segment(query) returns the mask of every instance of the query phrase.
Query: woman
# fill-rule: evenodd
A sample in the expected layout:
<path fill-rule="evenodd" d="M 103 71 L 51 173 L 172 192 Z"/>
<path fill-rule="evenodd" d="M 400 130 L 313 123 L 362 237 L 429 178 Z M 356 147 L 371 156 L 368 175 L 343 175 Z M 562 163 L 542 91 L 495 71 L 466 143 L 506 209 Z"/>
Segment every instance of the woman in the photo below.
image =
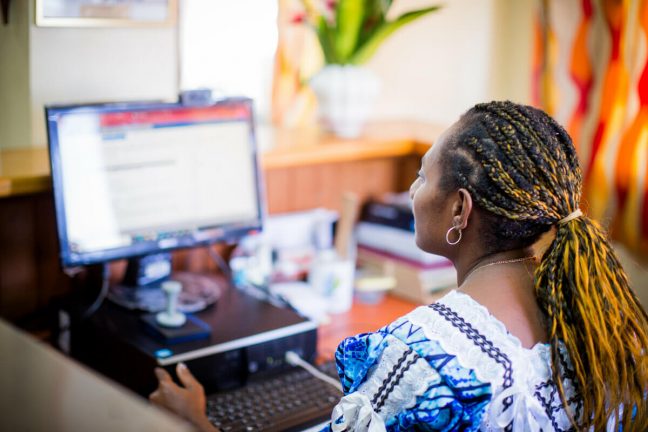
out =
<path fill-rule="evenodd" d="M 616 256 L 597 225 L 580 212 L 581 175 L 575 150 L 567 133 L 543 111 L 509 102 L 493 102 L 473 107 L 437 141 L 424 157 L 419 175 L 411 188 L 417 243 L 421 249 L 450 258 L 457 269 L 459 288 L 432 305 L 421 307 L 379 331 L 345 339 L 335 356 L 345 393 L 332 415 L 332 430 L 544 430 L 648 430 L 648 410 L 645 399 L 648 388 L 648 318 L 632 291 Z M 210 426 L 204 415 L 204 394 L 185 368 L 178 371 L 186 389 L 174 385 L 163 371 L 157 371 L 161 384 L 150 399 L 177 412 L 207 430 Z M 540 259 L 534 256 L 533 247 L 545 232 L 553 238 Z"/>

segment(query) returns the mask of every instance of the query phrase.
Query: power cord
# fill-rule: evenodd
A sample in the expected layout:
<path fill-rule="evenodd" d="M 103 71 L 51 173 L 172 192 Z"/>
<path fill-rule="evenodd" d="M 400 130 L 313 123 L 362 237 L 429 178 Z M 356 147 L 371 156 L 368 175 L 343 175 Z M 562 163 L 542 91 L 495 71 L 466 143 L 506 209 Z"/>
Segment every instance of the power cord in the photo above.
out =
<path fill-rule="evenodd" d="M 218 267 L 226 278 L 228 282 L 232 283 L 232 277 L 231 270 L 229 266 L 221 254 L 214 250 L 210 244 L 206 248 L 209 255 L 212 260 Z"/>
<path fill-rule="evenodd" d="M 285 361 L 291 365 L 300 367 L 304 369 L 316 378 L 321 380 L 335 387 L 341 392 L 343 391 L 341 383 L 337 380 L 325 374 L 318 370 L 309 363 L 302 359 L 296 352 L 292 351 L 287 351 L 285 355 Z"/>
<path fill-rule="evenodd" d="M 79 316 L 79 321 L 84 321 L 91 317 L 101 306 L 106 298 L 110 287 L 110 267 L 104 263 L 101 270 L 101 287 L 99 293 L 90 306 L 87 307 Z M 60 335 L 70 330 L 72 323 L 68 314 L 64 312 L 65 318 L 59 314 L 59 327 L 57 331 Z M 73 273 L 67 273 L 71 277 L 75 276 L 79 273 L 78 271 Z"/>
<path fill-rule="evenodd" d="M 102 273 L 102 285 L 99 293 L 97 297 L 94 301 L 81 315 L 81 320 L 85 320 L 95 313 L 103 303 L 108 293 L 110 284 L 110 275 L 109 268 L 108 264 L 103 264 Z"/>

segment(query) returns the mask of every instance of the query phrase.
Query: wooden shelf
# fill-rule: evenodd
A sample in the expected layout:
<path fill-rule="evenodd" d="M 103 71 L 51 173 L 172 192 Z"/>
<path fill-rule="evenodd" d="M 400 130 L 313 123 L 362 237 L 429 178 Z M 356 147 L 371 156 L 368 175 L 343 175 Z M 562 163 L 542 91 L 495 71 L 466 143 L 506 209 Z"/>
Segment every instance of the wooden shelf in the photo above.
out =
<path fill-rule="evenodd" d="M 318 164 L 354 161 L 415 155 L 422 156 L 443 130 L 441 126 L 417 122 L 398 121 L 374 123 L 367 126 L 362 136 L 356 139 L 343 139 L 316 129 L 306 130 L 277 130 L 274 134 L 274 142 L 270 149 L 262 154 L 262 166 L 266 169 L 276 169 Z"/>
<path fill-rule="evenodd" d="M 264 170 L 274 170 L 312 165 L 397 157 L 412 155 L 421 156 L 442 131 L 444 127 L 418 122 L 392 121 L 376 123 L 368 125 L 363 136 L 357 139 L 342 139 L 315 129 L 307 130 L 275 130 L 270 147 L 261 153 L 261 164 Z M 4 197 L 45 192 L 51 189 L 51 183 L 48 152 L 46 148 L 0 149 L 0 197 Z"/>
<path fill-rule="evenodd" d="M 49 160 L 47 149 L 43 148 L 27 148 L 23 149 L 10 149 L 0 151 L 0 197 L 19 195 L 48 191 L 51 187 Z"/>

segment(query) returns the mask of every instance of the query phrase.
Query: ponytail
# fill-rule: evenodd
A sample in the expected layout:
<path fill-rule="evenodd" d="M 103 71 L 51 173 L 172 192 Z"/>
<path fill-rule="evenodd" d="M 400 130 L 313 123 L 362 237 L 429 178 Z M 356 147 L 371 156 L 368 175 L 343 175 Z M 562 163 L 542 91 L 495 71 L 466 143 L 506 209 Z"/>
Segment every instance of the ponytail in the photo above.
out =
<path fill-rule="evenodd" d="M 646 425 L 648 416 L 645 399 L 648 383 L 648 355 L 645 351 L 648 346 L 648 318 L 629 286 L 627 278 L 614 252 L 597 223 L 585 217 L 580 217 L 558 225 L 555 239 L 544 255 L 535 273 L 535 287 L 537 300 L 548 320 L 547 324 L 551 347 L 552 373 L 563 403 L 575 427 L 580 430 L 594 426 L 594 430 L 606 430 L 608 419 L 615 418 L 615 430 L 621 425 Z M 569 411 L 561 376 L 562 363 L 560 359 L 561 344 L 568 351 L 579 391 L 583 404 L 581 419 Z"/>

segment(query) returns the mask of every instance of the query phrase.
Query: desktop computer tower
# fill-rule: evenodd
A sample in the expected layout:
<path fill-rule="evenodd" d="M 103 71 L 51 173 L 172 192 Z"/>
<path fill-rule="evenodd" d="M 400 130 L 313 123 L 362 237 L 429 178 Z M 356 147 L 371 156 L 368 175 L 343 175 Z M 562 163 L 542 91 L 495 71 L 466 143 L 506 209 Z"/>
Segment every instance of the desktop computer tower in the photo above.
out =
<path fill-rule="evenodd" d="M 300 316 L 292 310 L 275 306 L 232 288 L 227 288 L 215 305 L 194 315 L 211 327 L 211 334 L 205 339 L 173 344 L 167 343 L 148 332 L 138 313 L 107 302 L 91 317 L 72 328 L 71 351 L 72 356 L 96 370 L 143 396 L 148 396 L 158 385 L 153 371 L 155 367 L 163 367 L 174 375 L 176 363 L 184 362 L 205 388 L 207 393 L 239 387 L 250 381 L 263 378 L 289 368 L 284 359 L 285 351 L 294 351 L 307 361 L 313 362 L 316 356 L 317 328 L 315 323 Z"/>

